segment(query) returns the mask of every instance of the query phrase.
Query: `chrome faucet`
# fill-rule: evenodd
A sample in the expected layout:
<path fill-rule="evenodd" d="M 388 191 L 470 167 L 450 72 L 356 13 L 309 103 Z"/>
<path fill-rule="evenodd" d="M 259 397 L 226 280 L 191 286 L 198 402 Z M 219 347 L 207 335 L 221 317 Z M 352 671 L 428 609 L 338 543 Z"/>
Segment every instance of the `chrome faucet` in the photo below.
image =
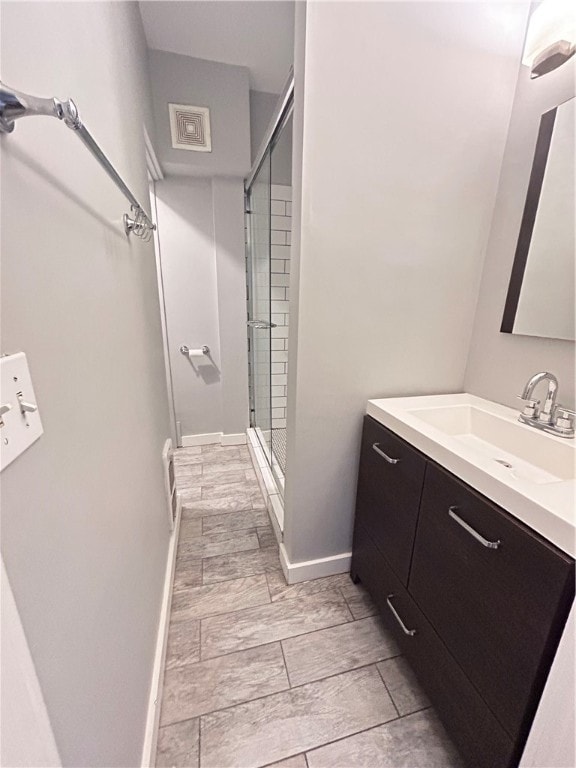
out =
<path fill-rule="evenodd" d="M 519 417 L 519 421 L 558 436 L 569 438 L 574 438 L 576 416 L 575 412 L 562 406 L 556 404 L 558 388 L 558 381 L 555 375 L 549 372 L 540 372 L 531 377 L 525 386 L 520 399 L 526 401 L 524 408 Z M 536 386 L 543 381 L 548 381 L 548 388 L 544 405 L 539 410 L 540 400 L 532 398 Z"/>

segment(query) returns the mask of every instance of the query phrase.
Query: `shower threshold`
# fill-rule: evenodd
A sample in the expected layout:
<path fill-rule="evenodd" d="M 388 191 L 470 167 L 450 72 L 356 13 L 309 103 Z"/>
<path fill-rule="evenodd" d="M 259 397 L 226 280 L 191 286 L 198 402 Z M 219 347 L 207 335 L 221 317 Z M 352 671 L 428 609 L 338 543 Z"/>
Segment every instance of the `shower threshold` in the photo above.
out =
<path fill-rule="evenodd" d="M 269 446 L 270 442 L 266 440 L 261 430 L 257 428 L 248 428 L 247 433 L 247 444 L 253 465 L 260 488 L 266 503 L 266 507 L 278 542 L 282 542 L 284 523 L 284 505 L 283 501 L 284 481 L 284 474 L 280 465 L 273 452 L 271 456 L 273 471 L 262 446 Z"/>

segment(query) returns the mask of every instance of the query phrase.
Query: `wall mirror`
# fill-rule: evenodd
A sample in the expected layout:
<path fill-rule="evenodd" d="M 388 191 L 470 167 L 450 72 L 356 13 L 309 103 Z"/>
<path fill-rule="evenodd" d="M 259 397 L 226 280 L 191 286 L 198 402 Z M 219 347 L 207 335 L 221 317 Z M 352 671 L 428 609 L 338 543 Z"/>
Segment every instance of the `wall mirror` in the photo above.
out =
<path fill-rule="evenodd" d="M 571 340 L 575 340 L 575 138 L 575 99 L 572 98 L 542 115 L 504 312 L 501 332 Z"/>

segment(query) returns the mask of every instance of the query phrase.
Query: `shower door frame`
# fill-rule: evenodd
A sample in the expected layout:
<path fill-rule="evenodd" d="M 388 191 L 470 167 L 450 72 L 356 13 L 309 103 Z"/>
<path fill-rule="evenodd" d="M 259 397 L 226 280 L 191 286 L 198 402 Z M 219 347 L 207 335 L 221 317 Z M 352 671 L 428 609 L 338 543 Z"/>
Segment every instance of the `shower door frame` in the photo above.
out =
<path fill-rule="evenodd" d="M 277 106 L 276 112 L 269 126 L 261 143 L 250 173 L 245 182 L 245 205 L 247 240 L 247 265 L 248 303 L 249 321 L 255 319 L 253 310 L 252 255 L 253 246 L 250 213 L 250 195 L 253 184 L 267 158 L 271 164 L 273 149 L 280 137 L 285 126 L 293 114 L 294 102 L 294 74 L 291 70 L 286 84 Z M 270 445 L 262 444 L 262 438 L 255 420 L 256 416 L 254 384 L 254 351 L 253 339 L 254 335 L 249 328 L 250 370 L 251 381 L 250 392 L 250 426 L 254 428 L 282 497 L 284 489 L 284 477 L 279 477 L 278 470 L 278 463 L 274 456 L 272 446 L 272 438 L 273 428 L 270 421 Z M 271 243 L 269 242 L 268 262 L 271 263 Z M 270 177 L 269 188 L 273 184 Z M 271 413 L 271 393 L 270 395 L 270 415 Z M 271 366 L 268 374 L 271 378 Z M 268 288 L 270 294 L 271 287 L 269 283 Z M 269 220 L 271 226 L 271 214 Z"/>

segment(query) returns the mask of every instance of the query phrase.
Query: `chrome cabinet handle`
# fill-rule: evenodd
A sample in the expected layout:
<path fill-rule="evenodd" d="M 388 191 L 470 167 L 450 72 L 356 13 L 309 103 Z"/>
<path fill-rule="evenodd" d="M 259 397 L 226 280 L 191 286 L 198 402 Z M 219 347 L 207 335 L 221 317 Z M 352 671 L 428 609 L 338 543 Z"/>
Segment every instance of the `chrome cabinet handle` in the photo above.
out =
<path fill-rule="evenodd" d="M 395 464 L 399 463 L 400 459 L 392 458 L 382 451 L 379 447 L 379 443 L 375 442 L 372 446 L 372 449 L 382 457 L 390 464 Z"/>
<path fill-rule="evenodd" d="M 498 549 L 501 544 L 501 540 L 494 541 L 490 541 L 486 539 L 456 514 L 457 506 L 450 506 L 448 510 L 449 516 L 453 519 L 471 535 L 483 545 L 484 547 L 492 549 Z"/>
<path fill-rule="evenodd" d="M 391 601 L 394 597 L 394 593 L 387 596 L 386 601 L 388 606 L 398 623 L 404 633 L 409 636 L 413 636 L 417 634 L 417 631 L 414 629 L 408 629 L 402 620 L 394 607 Z"/>

